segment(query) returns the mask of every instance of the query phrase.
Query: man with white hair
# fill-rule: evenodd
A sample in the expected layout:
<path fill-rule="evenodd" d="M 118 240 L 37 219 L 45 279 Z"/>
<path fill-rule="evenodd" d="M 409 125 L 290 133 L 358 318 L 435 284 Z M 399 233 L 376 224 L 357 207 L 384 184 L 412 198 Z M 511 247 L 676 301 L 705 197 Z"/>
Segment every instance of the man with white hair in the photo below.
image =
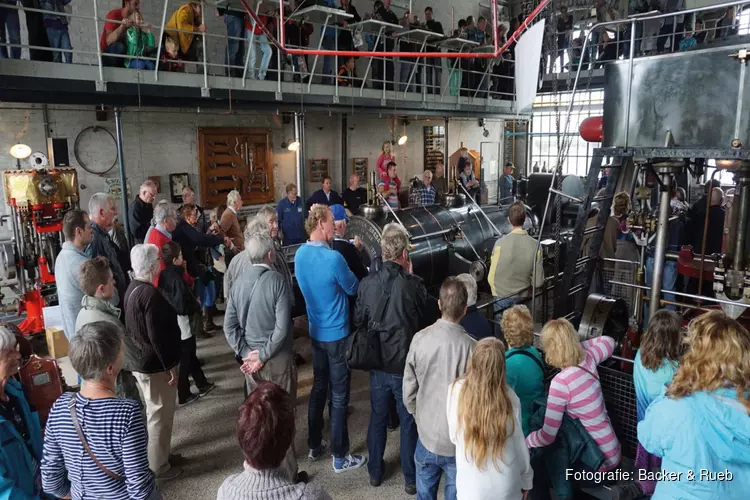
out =
<path fill-rule="evenodd" d="M 168 242 L 172 240 L 172 236 L 177 224 L 177 218 L 176 211 L 172 205 L 167 200 L 161 200 L 154 209 L 154 218 L 156 225 L 149 229 L 146 238 L 146 243 L 155 245 L 161 253 L 161 248 Z M 165 263 L 161 260 L 161 271 L 166 267 Z"/>
<path fill-rule="evenodd" d="M 146 233 L 150 226 L 154 211 L 153 202 L 157 193 L 157 185 L 152 181 L 147 179 L 140 187 L 138 196 L 136 196 L 133 202 L 130 206 L 129 220 L 130 224 L 130 232 L 135 244 L 139 244 L 144 242 Z"/>
<path fill-rule="evenodd" d="M 468 298 L 466 315 L 461 319 L 460 323 L 471 337 L 478 341 L 493 336 L 493 329 L 487 319 L 478 309 L 476 304 L 478 293 L 478 287 L 476 281 L 473 276 L 467 273 L 457 275 L 457 279 L 463 283 L 467 290 Z"/>
<path fill-rule="evenodd" d="M 107 258 L 114 277 L 119 299 L 114 305 L 122 309 L 122 299 L 130 282 L 127 272 L 131 269 L 129 255 L 121 250 L 110 237 L 109 231 L 112 227 L 114 219 L 117 213 L 114 203 L 110 196 L 104 193 L 95 193 L 91 198 L 88 207 L 92 230 L 92 239 L 87 251 L 88 256 L 92 258 L 100 256 Z"/>
<path fill-rule="evenodd" d="M 287 283 L 292 294 L 292 304 L 294 304 L 292 275 L 279 239 L 279 231 L 278 216 L 275 210 L 269 205 L 264 205 L 257 213 L 255 218 L 264 221 L 268 228 L 268 233 L 274 244 L 274 258 L 271 265 L 274 270 L 282 274 Z"/>
<path fill-rule="evenodd" d="M 224 330 L 228 342 L 237 356 L 243 360 L 242 371 L 245 375 L 248 392 L 252 392 L 261 381 L 270 381 L 279 385 L 290 394 L 292 401 L 296 400 L 297 388 L 297 373 L 294 358 L 291 313 L 292 304 L 289 286 L 283 275 L 272 268 L 275 250 L 273 241 L 268 232 L 254 230 L 246 241 L 245 249 L 242 253 L 246 256 L 248 264 L 241 269 L 239 277 L 229 293 L 224 323 Z M 293 445 L 287 452 L 283 466 L 291 479 L 296 481 L 298 470 Z"/>
<path fill-rule="evenodd" d="M 431 170 L 425 170 L 423 174 L 423 180 L 422 185 L 413 189 L 409 197 L 409 204 L 413 206 L 421 206 L 434 204 L 437 196 L 437 188 L 432 184 L 433 174 Z"/>
<path fill-rule="evenodd" d="M 413 337 L 417 332 L 433 323 L 438 317 L 437 303 L 430 298 L 421 278 L 413 274 L 408 251 L 410 239 L 401 225 L 391 223 L 384 227 L 381 239 L 383 265 L 380 270 L 362 280 L 358 292 L 354 316 L 354 329 L 367 328 L 371 325 L 379 325 L 370 333 L 378 335 L 383 363 L 381 367 L 370 371 L 370 385 L 371 413 L 367 439 L 370 481 L 372 486 L 380 486 L 385 474 L 384 454 L 387 438 L 390 406 L 395 403 L 399 418 L 400 432 L 401 465 L 405 481 L 405 489 L 408 494 L 416 494 L 416 471 L 414 457 L 418 437 L 415 419 L 407 410 L 404 404 L 402 386 L 406 357 Z"/>
<path fill-rule="evenodd" d="M 226 255 L 227 266 L 233 257 L 244 249 L 244 237 L 240 229 L 238 213 L 244 203 L 238 190 L 233 190 L 227 194 L 227 208 L 221 216 L 219 224 L 223 234 L 231 239 L 233 244 L 234 249 L 231 249 Z"/>

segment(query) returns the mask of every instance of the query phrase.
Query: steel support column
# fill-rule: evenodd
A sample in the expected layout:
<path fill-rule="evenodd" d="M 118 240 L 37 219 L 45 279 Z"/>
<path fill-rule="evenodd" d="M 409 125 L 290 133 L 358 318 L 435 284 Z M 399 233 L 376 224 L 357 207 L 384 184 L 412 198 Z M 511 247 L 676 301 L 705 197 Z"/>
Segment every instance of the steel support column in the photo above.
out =
<path fill-rule="evenodd" d="M 124 156 L 123 149 L 123 139 L 121 115 L 121 108 L 117 107 L 115 111 L 116 141 L 117 151 L 118 167 L 121 187 L 122 203 L 121 220 L 124 226 L 126 237 L 130 247 L 133 243 L 130 229 L 128 199 L 129 194 L 127 190 Z"/>
<path fill-rule="evenodd" d="M 663 283 L 664 266 L 669 232 L 669 220 L 671 213 L 670 201 L 671 199 L 672 172 L 660 172 L 659 175 L 661 182 L 660 188 L 659 211 L 659 217 L 656 235 L 656 243 L 654 255 L 654 263 L 649 306 L 649 316 L 652 316 L 661 307 L 661 295 Z"/>
<path fill-rule="evenodd" d="M 306 145 L 304 134 L 304 123 L 305 125 L 304 114 L 301 112 L 295 112 L 294 117 L 294 126 L 295 140 L 300 143 L 295 155 L 296 165 L 296 179 L 298 191 L 298 196 L 304 201 L 306 200 L 305 191 L 305 157 L 304 153 Z"/>

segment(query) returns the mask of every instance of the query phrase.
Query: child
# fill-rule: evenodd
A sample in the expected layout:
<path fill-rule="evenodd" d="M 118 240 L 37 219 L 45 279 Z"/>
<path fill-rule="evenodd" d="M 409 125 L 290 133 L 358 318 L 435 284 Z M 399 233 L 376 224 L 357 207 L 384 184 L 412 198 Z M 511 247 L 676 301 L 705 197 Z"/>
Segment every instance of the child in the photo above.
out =
<path fill-rule="evenodd" d="M 131 15 L 132 25 L 127 31 L 126 39 L 127 47 L 127 54 L 131 59 L 125 59 L 125 67 L 133 69 L 139 69 L 152 70 L 156 67 L 154 61 L 141 58 L 143 57 L 155 57 L 155 41 L 153 33 L 151 31 L 151 25 L 143 25 L 143 18 L 140 12 L 136 11 Z"/>
<path fill-rule="evenodd" d="M 88 324 L 101 321 L 109 322 L 123 328 L 120 318 L 121 311 L 111 303 L 116 291 L 113 275 L 106 258 L 100 256 L 82 263 L 79 272 L 79 285 L 84 294 L 75 326 L 76 331 Z M 139 350 L 128 338 L 124 338 L 125 352 L 123 366 L 117 377 L 116 388 L 118 397 L 131 399 L 138 402 L 145 417 L 145 411 L 141 400 L 136 381 L 131 370 L 136 363 L 132 362 L 140 355 Z"/>
<path fill-rule="evenodd" d="M 339 86 L 352 87 L 355 82 L 356 77 L 355 68 L 355 60 L 353 56 L 346 57 L 345 63 L 339 68 L 338 75 L 338 80 Z"/>
<path fill-rule="evenodd" d="M 697 46 L 697 40 L 694 36 L 693 32 L 687 32 L 684 37 L 681 41 L 679 45 L 679 51 L 687 51 L 693 49 Z"/>
<path fill-rule="evenodd" d="M 178 392 L 178 399 L 180 406 L 186 405 L 207 394 L 216 387 L 206 379 L 196 355 L 196 342 L 193 331 L 200 327 L 200 306 L 189 285 L 184 279 L 184 263 L 180 245 L 170 240 L 161 248 L 161 258 L 166 266 L 160 275 L 158 287 L 176 310 L 181 333 L 181 359 L 179 367 Z M 191 392 L 189 379 L 191 375 L 199 391 L 199 395 Z"/>

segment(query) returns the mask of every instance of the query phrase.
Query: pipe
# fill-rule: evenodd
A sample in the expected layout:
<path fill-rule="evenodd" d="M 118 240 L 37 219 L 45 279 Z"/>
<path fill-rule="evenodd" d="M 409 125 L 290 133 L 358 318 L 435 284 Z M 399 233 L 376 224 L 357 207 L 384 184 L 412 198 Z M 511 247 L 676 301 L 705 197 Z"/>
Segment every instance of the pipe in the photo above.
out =
<path fill-rule="evenodd" d="M 445 229 L 438 231 L 415 236 L 411 238 L 411 241 L 416 241 L 446 234 L 456 231 L 452 226 L 451 228 Z"/>
<path fill-rule="evenodd" d="M 157 41 L 158 43 L 154 73 L 155 82 L 159 80 L 158 79 L 159 65 L 164 36 L 168 4 L 168 0 L 164 0 L 164 5 L 162 15 L 161 27 L 160 31 L 160 35 Z M 124 184 L 122 188 L 124 191 Z"/>
<path fill-rule="evenodd" d="M 44 125 L 45 140 L 49 139 L 51 137 L 49 125 L 48 108 L 47 104 L 43 104 L 42 107 L 43 127 Z M 53 155 L 47 155 L 51 157 Z"/>
<path fill-rule="evenodd" d="M 735 271 L 740 272 L 744 271 L 745 267 L 745 245 L 747 230 L 748 215 L 750 212 L 750 178 L 743 176 L 740 180 L 740 199 L 739 212 L 737 220 L 737 224 L 735 227 L 736 237 L 733 260 L 733 267 Z"/>
<path fill-rule="evenodd" d="M 735 302 L 728 300 L 713 298 L 712 297 L 690 294 L 668 290 L 663 290 L 663 292 L 680 297 L 691 298 L 699 301 L 703 300 L 720 304 L 724 304 L 742 307 L 745 308 L 750 308 L 750 304 L 739 301 Z M 650 291 L 652 287 L 610 280 L 610 284 L 635 288 L 639 288 L 643 290 Z"/>
<path fill-rule="evenodd" d="M 625 140 L 624 147 L 627 148 L 629 143 L 630 117 L 630 108 L 632 89 L 632 79 L 634 60 L 634 53 L 636 26 L 636 20 L 631 21 L 631 32 L 629 52 L 629 62 L 628 66 L 626 100 L 627 105 L 626 109 L 625 126 Z M 671 43 L 674 43 L 675 38 L 673 37 Z M 676 21 L 672 23 L 676 26 Z M 674 52 L 673 47 L 672 50 Z"/>
<path fill-rule="evenodd" d="M 539 230 L 539 236 L 534 256 L 538 255 L 541 249 L 541 243 L 543 236 L 543 231 L 549 208 L 553 188 L 557 171 L 557 169 L 554 169 L 548 193 L 548 197 L 546 202 L 542 220 L 541 219 Z M 536 303 L 535 298 L 536 286 L 537 260 L 535 257 L 532 274 L 532 305 L 531 310 L 532 318 L 535 318 L 535 309 Z M 571 96 L 571 103 L 573 99 L 573 96 Z"/>
<path fill-rule="evenodd" d="M 690 304 L 676 301 L 672 301 L 664 299 L 661 299 L 661 304 L 666 305 L 673 305 L 678 307 L 682 307 L 687 309 L 698 310 L 705 312 L 711 312 L 711 310 L 703 307 L 697 306 Z M 644 296 L 643 300 L 646 301 L 650 300 L 650 297 Z M 641 307 L 636 309 L 642 309 Z M 638 290 L 641 292 L 643 290 Z"/>
<path fill-rule="evenodd" d="M 123 147 L 123 138 L 121 116 L 121 108 L 117 107 L 115 111 L 116 141 L 117 149 L 117 155 L 119 167 L 119 174 L 121 186 L 122 200 L 122 215 L 121 219 L 124 225 L 125 232 L 129 247 L 133 245 L 130 227 L 128 203 L 126 185 L 126 178 Z"/>
<path fill-rule="evenodd" d="M 494 51 L 496 55 L 499 51 L 498 50 L 498 42 L 499 44 L 497 33 L 498 26 L 497 7 L 497 0 L 492 0 L 493 25 L 493 33 Z M 481 88 L 481 83 L 480 86 Z"/>
<path fill-rule="evenodd" d="M 305 155 L 306 142 L 305 125 L 305 116 L 303 111 L 295 114 L 297 121 L 297 129 L 298 139 L 300 143 L 300 146 L 297 151 L 298 161 L 298 169 L 299 181 L 298 192 L 302 200 L 306 200 L 305 194 L 306 188 L 306 173 L 305 168 L 306 164 Z"/>
<path fill-rule="evenodd" d="M 447 116 L 444 120 L 444 147 L 445 145 L 444 152 L 444 172 L 443 174 L 445 178 L 448 174 L 447 170 L 449 162 L 449 124 L 450 120 Z M 447 183 L 446 188 L 447 190 Z"/>
<path fill-rule="evenodd" d="M 99 76 L 99 81 L 102 82 L 104 81 L 103 76 L 103 65 L 101 51 L 101 45 L 98 43 L 96 43 L 97 49 L 97 56 Z M 98 5 L 97 7 L 98 0 L 94 0 L 93 5 L 94 9 L 95 35 L 94 39 L 98 41 L 99 37 L 98 10 Z M 165 7 L 166 5 L 166 0 L 165 1 Z M 0 48 L 0 50 L 5 50 L 3 49 Z"/>
<path fill-rule="evenodd" d="M 13 218 L 13 223 L 12 221 L 15 252 L 14 259 L 17 270 L 17 278 L 22 296 L 26 294 L 25 270 L 23 264 L 23 251 L 21 239 L 19 232 L 20 226 L 20 219 L 18 216 L 16 204 L 11 204 L 11 214 Z"/>
<path fill-rule="evenodd" d="M 203 59 L 204 91 L 208 92 L 208 79 L 206 59 L 207 57 L 207 38 L 204 33 L 201 36 L 202 41 Z M 204 2 L 205 1 L 201 0 L 201 24 L 204 24 L 205 20 L 205 7 Z M 157 59 L 156 64 L 158 65 L 159 61 Z"/>
<path fill-rule="evenodd" d="M 294 140 L 300 145 L 295 152 L 295 165 L 296 181 L 298 192 L 298 196 L 304 200 L 302 189 L 302 172 L 303 168 L 300 162 L 300 150 L 302 149 L 302 145 L 300 141 L 300 137 L 299 128 L 300 124 L 299 113 L 295 111 L 294 116 Z"/>
<path fill-rule="evenodd" d="M 740 140 L 740 129 L 742 114 L 744 93 L 746 74 L 746 61 L 745 57 L 740 59 L 741 66 L 739 80 L 739 87 L 737 101 L 735 121 L 733 140 Z"/>
<path fill-rule="evenodd" d="M 348 122 L 346 114 L 342 114 L 341 117 L 341 193 L 343 194 L 348 185 L 347 166 L 346 166 L 348 155 Z"/>
<path fill-rule="evenodd" d="M 649 314 L 652 315 L 660 308 L 661 291 L 663 283 L 663 279 L 665 256 L 669 232 L 668 228 L 671 211 L 670 203 L 671 195 L 670 191 L 672 182 L 672 175 L 669 173 L 660 174 L 661 179 L 659 209 L 659 217 L 656 235 L 656 244 L 653 259 L 654 258 L 652 284 L 653 290 L 650 298 L 649 309 Z M 708 214 L 706 214 L 706 220 L 708 220 Z"/>

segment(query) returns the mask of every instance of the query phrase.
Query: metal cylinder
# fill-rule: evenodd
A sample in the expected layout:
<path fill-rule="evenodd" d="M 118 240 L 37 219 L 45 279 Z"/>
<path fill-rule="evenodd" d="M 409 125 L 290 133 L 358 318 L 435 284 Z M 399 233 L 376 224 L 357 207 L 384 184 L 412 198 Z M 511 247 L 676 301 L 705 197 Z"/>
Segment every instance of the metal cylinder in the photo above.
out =
<path fill-rule="evenodd" d="M 131 193 L 127 193 L 126 174 L 125 170 L 123 146 L 123 138 L 121 116 L 121 109 L 116 107 L 115 113 L 117 157 L 119 166 L 119 173 L 122 195 L 122 209 L 121 220 L 123 223 L 127 239 L 130 244 L 133 244 L 130 227 L 128 204 L 128 197 Z"/>
<path fill-rule="evenodd" d="M 668 172 L 659 174 L 662 183 L 660 195 L 659 208 L 659 217 L 656 235 L 656 243 L 654 255 L 654 263 L 651 287 L 652 292 L 649 305 L 649 314 L 653 315 L 660 307 L 661 292 L 663 284 L 664 265 L 665 261 L 669 229 L 669 220 L 671 213 L 670 201 L 671 197 L 670 189 L 672 182 L 672 175 Z"/>
<path fill-rule="evenodd" d="M 436 205 L 420 206 L 397 211 L 400 220 L 410 234 L 412 247 L 410 252 L 414 273 L 422 278 L 428 287 L 440 285 L 447 276 L 461 272 L 469 272 L 470 265 L 489 256 L 497 237 L 487 218 L 505 235 L 512 230 L 507 220 L 507 208 L 497 207 L 483 207 L 488 217 L 486 218 L 470 205 L 450 208 Z M 352 217 L 347 227 L 347 238 L 358 236 L 363 243 L 366 264 L 370 264 L 381 257 L 380 239 L 385 225 L 396 221 L 390 212 L 384 211 L 371 218 L 356 216 Z M 452 228 L 460 230 L 461 235 L 454 238 Z M 527 218 L 527 225 L 531 226 L 533 219 Z M 452 260 L 452 252 L 460 262 Z"/>

